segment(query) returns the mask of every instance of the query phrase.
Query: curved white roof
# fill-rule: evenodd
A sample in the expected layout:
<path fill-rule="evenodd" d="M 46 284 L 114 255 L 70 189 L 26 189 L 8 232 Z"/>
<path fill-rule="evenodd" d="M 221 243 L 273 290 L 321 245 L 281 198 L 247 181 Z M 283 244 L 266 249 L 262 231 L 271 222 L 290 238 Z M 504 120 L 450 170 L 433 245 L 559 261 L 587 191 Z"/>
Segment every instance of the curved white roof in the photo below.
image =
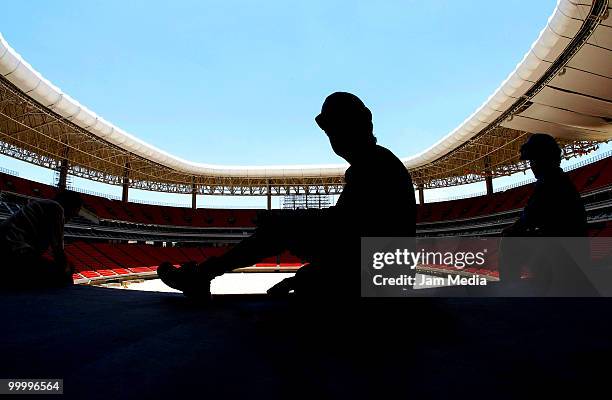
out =
<path fill-rule="evenodd" d="M 346 166 L 341 164 L 329 165 L 249 166 L 235 166 L 215 165 L 192 162 L 172 155 L 145 142 L 111 123 L 84 106 L 47 80 L 20 56 L 5 40 L 0 33 L 0 73 L 21 90 L 39 103 L 93 134 L 132 153 L 187 174 L 226 177 L 289 177 L 338 176 L 344 173 Z M 414 168 L 430 163 L 458 147 L 473 137 L 505 111 L 541 77 L 550 65 L 550 60 L 555 60 L 583 24 L 585 0 L 578 4 L 568 0 L 560 0 L 557 5 L 546 26 L 517 66 L 486 101 L 457 127 L 441 139 L 425 150 L 413 156 L 402 159 L 407 168 Z"/>

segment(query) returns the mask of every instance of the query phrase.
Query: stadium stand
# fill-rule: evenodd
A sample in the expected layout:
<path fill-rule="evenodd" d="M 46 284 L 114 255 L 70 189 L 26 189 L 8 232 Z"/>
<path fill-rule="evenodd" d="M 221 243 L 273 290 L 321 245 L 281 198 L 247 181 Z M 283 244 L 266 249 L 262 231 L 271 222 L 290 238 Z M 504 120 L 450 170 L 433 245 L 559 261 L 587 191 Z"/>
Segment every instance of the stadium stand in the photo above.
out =
<path fill-rule="evenodd" d="M 520 209 L 524 207 L 533 189 L 533 185 L 526 185 L 496 193 L 489 196 L 484 196 L 419 205 L 417 221 L 421 223 L 445 221 L 472 218 L 516 209 Z M 607 157 L 591 164 L 568 172 L 578 191 L 584 195 L 611 184 L 612 180 L 612 157 Z"/>
<path fill-rule="evenodd" d="M 248 209 L 225 210 L 219 209 L 201 209 L 193 210 L 189 208 L 162 206 L 125 202 L 87 194 L 82 194 L 85 206 L 92 211 L 102 219 L 112 221 L 130 222 L 144 224 L 182 226 L 207 227 L 253 227 L 256 216 L 256 210 Z M 39 198 L 52 198 L 57 191 L 55 187 L 28 180 L 5 173 L 0 173 L 0 191 L 17 194 L 24 196 Z"/>
<path fill-rule="evenodd" d="M 234 243 L 254 231 L 257 210 L 197 209 L 122 202 L 88 194 L 82 194 L 86 208 L 98 216 L 99 225 L 80 217 L 66 225 L 66 254 L 77 270 L 74 277 L 76 283 L 136 277 L 154 276 L 156 267 L 163 261 L 170 260 L 178 264 L 190 261 L 199 261 L 222 254 Z M 496 236 L 506 226 L 515 220 L 526 203 L 534 186 L 527 184 L 490 195 L 424 204 L 417 207 L 417 235 L 425 237 L 448 236 Z M 589 219 L 589 235 L 595 237 L 612 237 L 612 157 L 608 156 L 567 172 L 584 199 Z M 0 173 L 0 188 L 2 195 L 0 205 L 0 219 L 4 219 L 31 198 L 51 198 L 56 192 L 56 188 L 5 173 Z M 295 270 L 303 265 L 302 260 L 286 252 L 277 256 L 267 258 L 251 268 L 260 271 Z M 458 270 L 438 265 L 429 265 L 420 268 L 428 273 L 454 273 L 465 275 L 479 274 L 491 279 L 497 279 L 497 271 L 485 268 Z M 610 256 L 611 249 L 594 241 L 592 247 L 592 259 L 602 259 Z"/>
<path fill-rule="evenodd" d="M 118 244 L 87 242 L 78 241 L 66 244 L 65 248 L 68 259 L 74 264 L 76 271 L 73 277 L 75 281 L 80 282 L 91 279 L 103 279 L 132 276 L 146 276 L 153 275 L 158 265 L 165 260 L 171 260 L 178 264 L 193 261 L 201 262 L 209 257 L 217 256 L 228 250 L 230 246 L 218 247 L 160 247 L 148 245 L 116 243 Z M 304 263 L 296 257 L 288 253 L 284 253 L 278 256 L 269 257 L 256 264 L 254 268 L 267 271 L 275 270 L 282 271 L 297 269 Z"/>

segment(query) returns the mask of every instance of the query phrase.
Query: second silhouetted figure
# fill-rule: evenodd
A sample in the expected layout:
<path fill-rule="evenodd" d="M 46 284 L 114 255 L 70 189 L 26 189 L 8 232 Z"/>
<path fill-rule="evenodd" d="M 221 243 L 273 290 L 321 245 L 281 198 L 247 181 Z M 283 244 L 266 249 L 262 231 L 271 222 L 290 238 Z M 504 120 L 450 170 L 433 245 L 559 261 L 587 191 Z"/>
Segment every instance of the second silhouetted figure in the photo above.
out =
<path fill-rule="evenodd" d="M 521 149 L 520 159 L 528 161 L 537 181 L 527 204 L 518 220 L 504 230 L 500 248 L 500 279 L 503 286 L 516 290 L 507 294 L 530 295 L 591 295 L 595 293 L 593 287 L 582 270 L 588 251 L 588 244 L 583 238 L 587 232 L 587 221 L 586 212 L 580 195 L 569 178 L 560 167 L 562 151 L 551 135 L 537 133 L 530 136 Z M 524 270 L 531 278 L 522 284 L 521 276 Z"/>

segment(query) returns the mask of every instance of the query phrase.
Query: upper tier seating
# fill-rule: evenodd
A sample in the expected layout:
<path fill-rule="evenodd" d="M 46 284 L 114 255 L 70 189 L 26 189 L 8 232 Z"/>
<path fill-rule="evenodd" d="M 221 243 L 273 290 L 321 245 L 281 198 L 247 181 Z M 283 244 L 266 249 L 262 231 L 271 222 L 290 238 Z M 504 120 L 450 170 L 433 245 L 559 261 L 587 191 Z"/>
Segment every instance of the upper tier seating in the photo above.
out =
<path fill-rule="evenodd" d="M 227 246 L 219 247 L 161 247 L 139 244 L 128 244 L 90 243 L 78 241 L 66 244 L 65 249 L 68 260 L 75 266 L 74 279 L 110 278 L 122 275 L 132 275 L 153 273 L 162 261 L 169 261 L 179 264 L 190 261 L 201 262 L 210 257 L 219 256 L 231 248 Z M 268 258 L 255 265 L 256 268 L 295 269 L 300 267 L 304 264 L 296 257 L 288 253 L 284 253 L 278 256 Z"/>
<path fill-rule="evenodd" d="M 465 219 L 522 208 L 526 205 L 527 201 L 533 190 L 533 184 L 530 184 L 511 189 L 488 196 L 483 196 L 425 204 L 417 206 L 417 223 L 435 222 L 448 220 Z M 570 178 L 580 193 L 584 194 L 612 184 L 612 157 L 608 157 L 598 161 L 568 172 Z"/>
<path fill-rule="evenodd" d="M 123 221 L 146 224 L 204 227 L 254 227 L 257 211 L 250 209 L 208 209 L 202 208 L 195 210 L 188 208 L 142 204 L 130 202 L 126 203 L 97 196 L 81 194 L 86 207 L 102 219 Z M 19 194 L 31 197 L 52 198 L 58 189 L 54 187 L 3 173 L 0 173 L 0 190 Z"/>
<path fill-rule="evenodd" d="M 97 196 L 82 194 L 84 201 L 87 208 L 97 214 L 100 219 L 146 224 L 200 227 L 214 227 L 227 228 L 238 227 L 251 228 L 255 226 L 257 210 L 243 209 L 210 209 L 200 208 L 196 210 L 189 208 L 140 204 L 130 202 L 126 203 Z M 533 185 L 526 185 L 485 196 L 417 205 L 417 223 L 426 223 L 465 219 L 519 209 L 525 205 L 533 189 Z M 608 157 L 569 172 L 570 177 L 581 193 L 590 192 L 612 184 L 612 157 Z M 56 193 L 57 188 L 10 175 L 0 172 L 0 190 L 33 197 L 50 198 Z"/>

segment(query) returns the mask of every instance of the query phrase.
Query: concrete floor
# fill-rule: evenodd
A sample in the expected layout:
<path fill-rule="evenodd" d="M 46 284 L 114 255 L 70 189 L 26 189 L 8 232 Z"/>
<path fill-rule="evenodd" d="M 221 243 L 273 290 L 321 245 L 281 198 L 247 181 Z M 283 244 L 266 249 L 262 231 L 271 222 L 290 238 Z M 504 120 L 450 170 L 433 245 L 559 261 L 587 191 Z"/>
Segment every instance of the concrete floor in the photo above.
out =
<path fill-rule="evenodd" d="M 68 288 L 17 292 L 0 292 L 0 310 L 3 320 L 0 336 L 0 378 L 63 378 L 65 398 L 145 399 L 166 398 L 256 398 L 277 399 L 345 397 L 384 398 L 393 393 L 412 398 L 525 398 L 575 392 L 584 395 L 591 389 L 607 386 L 612 347 L 610 299 L 432 299 L 422 298 L 361 301 L 352 305 L 300 303 L 293 300 L 276 300 L 261 296 L 220 296 L 207 306 L 192 304 L 180 294 L 135 291 L 76 286 Z"/>
<path fill-rule="evenodd" d="M 296 275 L 293 273 L 286 273 L 276 272 L 274 273 L 227 273 L 212 280 L 211 285 L 211 292 L 213 295 L 222 294 L 265 294 L 268 289 L 284 279 Z M 149 279 L 141 282 L 129 283 L 125 289 L 146 291 L 180 293 L 180 291 L 171 288 L 167 286 L 159 279 Z M 117 284 L 118 288 L 123 288 L 123 286 Z"/>

